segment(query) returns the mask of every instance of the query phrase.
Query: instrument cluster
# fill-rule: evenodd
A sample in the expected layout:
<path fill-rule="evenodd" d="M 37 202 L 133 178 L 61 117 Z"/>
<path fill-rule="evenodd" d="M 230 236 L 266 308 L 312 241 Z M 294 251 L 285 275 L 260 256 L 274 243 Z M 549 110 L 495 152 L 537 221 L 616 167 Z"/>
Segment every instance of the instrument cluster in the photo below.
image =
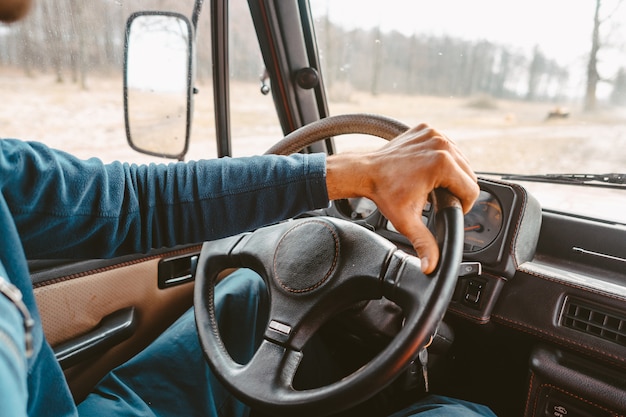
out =
<path fill-rule="evenodd" d="M 464 260 L 480 262 L 484 266 L 498 269 L 498 265 L 507 264 L 503 260 L 506 255 L 507 246 L 511 245 L 514 219 L 520 213 L 524 199 L 520 188 L 504 183 L 479 178 L 480 194 L 471 210 L 464 217 Z M 333 202 L 331 209 L 336 212 L 332 214 L 357 222 L 373 230 L 397 244 L 410 248 L 410 244 L 378 210 L 375 203 L 365 198 L 352 198 Z M 430 204 L 426 205 L 422 214 L 422 221 L 434 231 L 434 213 Z"/>

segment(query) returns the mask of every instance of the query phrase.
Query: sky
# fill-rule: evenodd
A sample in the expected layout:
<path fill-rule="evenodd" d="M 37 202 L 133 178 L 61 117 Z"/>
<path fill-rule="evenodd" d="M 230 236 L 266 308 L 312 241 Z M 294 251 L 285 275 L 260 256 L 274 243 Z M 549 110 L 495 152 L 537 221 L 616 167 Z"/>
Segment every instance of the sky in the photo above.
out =
<path fill-rule="evenodd" d="M 534 47 L 538 46 L 544 55 L 559 62 L 560 66 L 584 68 L 591 45 L 595 0 L 521 0 L 517 1 L 499 0 L 348 0 L 310 0 L 314 17 L 327 14 L 333 22 L 349 28 L 371 28 L 380 25 L 382 31 L 396 30 L 406 34 L 447 35 L 470 40 L 485 40 L 523 50 L 530 56 Z M 612 77 L 619 67 L 626 67 L 626 0 L 602 0 L 601 18 L 613 12 L 611 21 L 601 26 L 603 39 L 609 39 L 615 48 L 603 48 L 599 71 Z"/>

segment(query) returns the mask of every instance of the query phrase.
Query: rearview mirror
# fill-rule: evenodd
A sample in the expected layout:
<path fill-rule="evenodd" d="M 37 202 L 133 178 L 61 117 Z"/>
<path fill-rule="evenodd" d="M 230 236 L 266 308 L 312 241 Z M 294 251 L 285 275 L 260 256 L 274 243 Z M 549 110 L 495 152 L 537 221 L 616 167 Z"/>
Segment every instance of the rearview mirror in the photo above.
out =
<path fill-rule="evenodd" d="M 127 138 L 130 146 L 137 151 L 152 155 L 182 160 L 188 148 L 192 108 L 192 94 L 194 70 L 194 48 L 193 31 L 189 20 L 184 16 L 176 13 L 162 12 L 138 12 L 129 17 L 126 29 L 124 65 L 124 107 Z"/>

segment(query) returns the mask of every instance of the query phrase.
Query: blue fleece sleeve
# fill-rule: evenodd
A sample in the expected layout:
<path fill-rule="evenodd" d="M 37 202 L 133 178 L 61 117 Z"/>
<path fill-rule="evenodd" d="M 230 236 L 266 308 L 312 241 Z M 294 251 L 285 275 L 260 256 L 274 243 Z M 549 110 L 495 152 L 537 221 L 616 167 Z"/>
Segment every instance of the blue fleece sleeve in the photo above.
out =
<path fill-rule="evenodd" d="M 0 156 L 0 184 L 2 192 L 15 221 L 28 258 L 85 258 L 108 257 L 147 251 L 151 249 L 203 241 L 235 234 L 292 217 L 304 211 L 326 206 L 328 202 L 325 178 L 325 156 L 321 154 L 282 156 L 260 156 L 244 158 L 228 158 L 182 163 L 139 165 L 120 163 L 104 164 L 98 159 L 80 160 L 62 152 L 49 149 L 45 145 L 14 140 L 2 140 Z"/>

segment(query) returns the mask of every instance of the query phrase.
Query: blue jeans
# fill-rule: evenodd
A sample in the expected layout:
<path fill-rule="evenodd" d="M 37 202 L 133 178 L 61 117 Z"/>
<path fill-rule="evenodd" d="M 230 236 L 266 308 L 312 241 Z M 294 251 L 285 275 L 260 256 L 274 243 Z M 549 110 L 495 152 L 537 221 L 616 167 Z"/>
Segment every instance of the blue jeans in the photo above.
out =
<path fill-rule="evenodd" d="M 390 417 L 408 417 L 412 416 L 427 417 L 496 417 L 496 415 L 486 406 L 448 397 L 435 395 L 429 395 L 419 401 L 404 409 L 391 415 Z"/>
<path fill-rule="evenodd" d="M 193 310 L 189 310 L 153 343 L 134 358 L 110 372 L 78 407 L 80 416 L 152 416 L 156 417 L 175 416 L 249 416 L 250 410 L 227 391 L 217 380 L 206 365 L 195 327 Z M 256 348 L 254 341 L 260 341 L 263 335 L 267 315 L 268 301 L 264 283 L 258 275 L 247 270 L 239 270 L 216 286 L 215 307 L 222 338 L 233 359 L 241 363 L 247 362 L 252 356 Z M 430 396 L 394 416 L 399 417 L 417 415 L 426 417 L 443 416 L 453 417 L 494 416 L 486 407 L 443 397 Z"/>

